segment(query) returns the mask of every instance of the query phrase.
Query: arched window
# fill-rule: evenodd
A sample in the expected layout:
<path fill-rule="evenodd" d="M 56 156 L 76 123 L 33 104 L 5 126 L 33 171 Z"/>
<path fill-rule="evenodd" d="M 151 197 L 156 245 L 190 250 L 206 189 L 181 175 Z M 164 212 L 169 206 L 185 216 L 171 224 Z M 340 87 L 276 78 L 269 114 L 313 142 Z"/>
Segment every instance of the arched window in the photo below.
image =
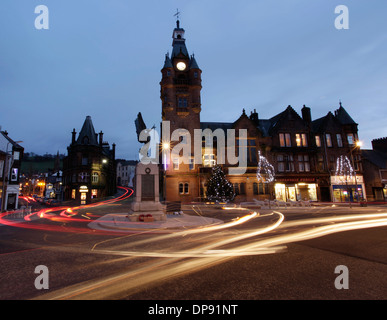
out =
<path fill-rule="evenodd" d="M 86 172 L 81 172 L 80 174 L 79 172 L 78 178 L 78 182 L 88 182 L 89 174 Z"/>
<path fill-rule="evenodd" d="M 95 171 L 92 175 L 92 182 L 94 183 L 98 183 L 99 179 L 99 174 L 96 172 Z"/>
<path fill-rule="evenodd" d="M 189 194 L 189 183 L 185 182 L 187 183 L 179 183 L 179 194 L 183 195 L 184 194 Z"/>

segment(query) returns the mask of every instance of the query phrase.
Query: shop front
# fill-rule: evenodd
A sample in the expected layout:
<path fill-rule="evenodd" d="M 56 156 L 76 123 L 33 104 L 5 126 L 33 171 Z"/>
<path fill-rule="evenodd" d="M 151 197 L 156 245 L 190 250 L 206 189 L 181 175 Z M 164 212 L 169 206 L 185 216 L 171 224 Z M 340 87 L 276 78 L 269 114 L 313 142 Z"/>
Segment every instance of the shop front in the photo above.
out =
<path fill-rule="evenodd" d="M 277 180 L 274 186 L 276 199 L 282 201 L 308 201 L 318 201 L 317 193 L 318 185 L 315 178 L 298 178 L 289 178 L 277 179 Z"/>
<path fill-rule="evenodd" d="M 364 180 L 362 175 L 359 175 L 344 179 L 343 177 L 339 176 L 331 176 L 331 187 L 333 202 L 358 202 L 366 199 Z"/>
<path fill-rule="evenodd" d="M 87 186 L 83 185 L 84 186 L 80 186 L 79 190 L 80 194 L 81 205 L 85 205 L 87 201 L 87 195 L 89 191 Z"/>

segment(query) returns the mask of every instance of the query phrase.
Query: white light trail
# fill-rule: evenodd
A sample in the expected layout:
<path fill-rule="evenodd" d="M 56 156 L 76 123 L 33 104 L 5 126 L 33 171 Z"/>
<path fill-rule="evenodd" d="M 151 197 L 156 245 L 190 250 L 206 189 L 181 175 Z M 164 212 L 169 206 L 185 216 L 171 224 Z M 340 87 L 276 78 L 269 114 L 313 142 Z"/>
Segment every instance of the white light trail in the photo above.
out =
<path fill-rule="evenodd" d="M 279 212 L 272 212 L 280 217 L 276 222 L 266 227 L 253 231 L 249 230 L 239 235 L 233 235 L 219 241 L 214 241 L 206 245 L 187 250 L 168 250 L 164 248 L 160 251 L 106 250 L 98 250 L 95 252 L 106 254 L 113 254 L 127 256 L 188 258 L 189 257 L 195 258 L 208 256 L 217 257 L 234 257 L 248 255 L 255 255 L 282 252 L 285 248 L 285 244 L 307 240 L 335 233 L 353 230 L 383 226 L 387 226 L 387 213 L 378 214 L 356 215 L 349 215 L 337 217 L 332 217 L 305 219 L 297 221 L 283 222 L 285 218 L 283 214 Z M 253 238 L 267 233 L 274 230 L 282 230 L 288 227 L 299 227 L 311 224 L 315 226 L 312 229 L 290 232 L 285 230 L 286 233 L 281 235 L 273 235 L 266 239 L 253 239 Z M 248 244 L 242 245 L 220 250 L 214 250 L 226 245 L 234 244 L 245 239 L 251 239 Z M 252 218 L 247 216 L 242 218 L 238 219 L 238 223 L 242 221 L 246 222 Z M 195 229 L 185 232 L 195 233 L 202 232 L 202 229 Z M 316 226 L 322 223 L 331 223 L 328 225 L 320 226 Z M 148 241 L 158 241 L 155 239 L 148 239 Z M 168 237 L 177 236 L 173 234 Z M 359 221 L 350 221 L 352 220 L 361 220 Z"/>
<path fill-rule="evenodd" d="M 269 226 L 255 230 L 238 230 L 242 234 L 230 236 L 220 241 L 215 241 L 221 236 L 217 233 L 207 233 L 206 236 L 213 237 L 214 241 L 209 244 L 197 246 L 189 250 L 176 250 L 171 246 L 165 247 L 158 252 L 154 250 L 150 251 L 126 250 L 93 250 L 94 253 L 135 257 L 146 257 L 155 258 L 132 270 L 125 271 L 119 274 L 69 287 L 38 297 L 38 299 L 117 299 L 128 296 L 131 292 L 135 292 L 144 286 L 154 285 L 160 281 L 168 280 L 188 272 L 195 272 L 228 261 L 233 258 L 248 255 L 270 254 L 280 252 L 286 248 L 285 244 L 311 239 L 338 232 L 383 226 L 387 226 L 387 213 L 360 215 L 349 215 L 337 217 L 314 218 L 295 221 L 284 222 L 284 215 L 279 212 L 274 212 L 280 218 Z M 237 242 L 248 239 L 250 242 L 237 246 Z M 286 227 L 295 227 L 295 231 L 290 234 Z M 285 234 L 272 233 L 268 235 L 268 232 L 277 230 Z M 159 236 L 148 240 L 158 242 Z M 260 237 L 254 238 L 265 233 L 265 238 Z M 225 244 L 230 247 L 221 249 Z M 181 237 L 185 231 L 178 233 Z M 169 237 L 176 236 L 172 233 Z M 312 225 L 311 229 L 308 225 Z"/>

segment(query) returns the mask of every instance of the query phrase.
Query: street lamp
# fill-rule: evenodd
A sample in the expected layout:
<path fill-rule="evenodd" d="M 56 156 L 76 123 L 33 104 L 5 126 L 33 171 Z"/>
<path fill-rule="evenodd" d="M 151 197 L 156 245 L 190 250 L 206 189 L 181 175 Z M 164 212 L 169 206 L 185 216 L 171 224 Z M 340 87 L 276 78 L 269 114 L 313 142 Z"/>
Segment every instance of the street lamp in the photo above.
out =
<path fill-rule="evenodd" d="M 163 143 L 162 141 L 162 149 L 163 161 L 162 161 L 164 165 L 163 176 L 163 186 L 164 200 L 166 200 L 166 178 L 167 160 L 167 149 L 169 152 L 170 147 L 170 143 L 168 141 L 164 141 Z"/>
<path fill-rule="evenodd" d="M 356 149 L 361 147 L 362 146 L 362 142 L 359 140 L 357 140 L 355 144 L 355 146 L 350 149 L 350 153 L 352 164 L 354 170 L 355 186 L 355 190 L 357 201 L 359 202 L 358 186 L 357 183 L 356 169 L 354 165 L 353 153 L 352 152 Z"/>
<path fill-rule="evenodd" d="M 162 146 L 164 150 L 165 150 L 169 149 L 170 145 L 169 142 L 163 142 Z"/>

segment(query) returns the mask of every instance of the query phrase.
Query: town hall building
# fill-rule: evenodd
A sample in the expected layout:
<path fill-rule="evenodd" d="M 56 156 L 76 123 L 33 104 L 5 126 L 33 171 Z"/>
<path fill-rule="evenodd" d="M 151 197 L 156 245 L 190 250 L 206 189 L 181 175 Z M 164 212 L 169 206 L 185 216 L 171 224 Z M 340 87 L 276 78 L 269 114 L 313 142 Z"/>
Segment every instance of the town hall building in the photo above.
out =
<path fill-rule="evenodd" d="M 257 111 L 253 110 L 249 114 L 243 109 L 239 118 L 232 122 L 205 122 L 201 117 L 202 106 L 201 102 L 202 72 L 194 55 L 189 55 L 186 45 L 185 32 L 178 20 L 172 36 L 172 53 L 166 55 L 161 74 L 160 91 L 162 120 L 169 122 L 170 132 L 180 128 L 186 129 L 193 138 L 195 129 L 223 130 L 226 137 L 228 129 L 235 129 L 236 135 L 235 145 L 239 145 L 238 129 L 247 129 L 247 167 L 243 175 L 227 175 L 228 180 L 233 184 L 237 202 L 270 199 L 276 199 L 286 201 L 308 200 L 315 201 L 359 201 L 365 197 L 360 151 L 357 145 L 358 137 L 358 126 L 340 103 L 339 108 L 323 117 L 313 120 L 310 107 L 303 106 L 300 114 L 290 105 L 285 110 L 268 119 L 261 119 Z M 207 154 L 203 137 L 202 159 L 201 164 L 195 163 L 193 153 L 187 163 L 179 163 L 178 159 L 171 158 L 169 163 L 161 166 L 161 184 L 162 198 L 168 201 L 179 201 L 183 202 L 202 201 L 206 199 L 206 186 L 212 169 L 217 163 L 218 158 L 216 138 L 213 142 L 213 152 Z M 260 152 L 275 168 L 275 180 L 271 183 L 263 183 L 257 180 L 257 163 Z M 354 178 L 344 184 L 337 176 L 337 161 L 341 156 L 345 157 L 351 162 Z M 179 142 L 161 141 L 161 146 L 171 147 L 185 140 L 182 136 Z M 227 163 L 222 164 L 225 174 L 231 165 Z M 194 151 L 194 142 L 191 138 L 191 150 Z"/>

